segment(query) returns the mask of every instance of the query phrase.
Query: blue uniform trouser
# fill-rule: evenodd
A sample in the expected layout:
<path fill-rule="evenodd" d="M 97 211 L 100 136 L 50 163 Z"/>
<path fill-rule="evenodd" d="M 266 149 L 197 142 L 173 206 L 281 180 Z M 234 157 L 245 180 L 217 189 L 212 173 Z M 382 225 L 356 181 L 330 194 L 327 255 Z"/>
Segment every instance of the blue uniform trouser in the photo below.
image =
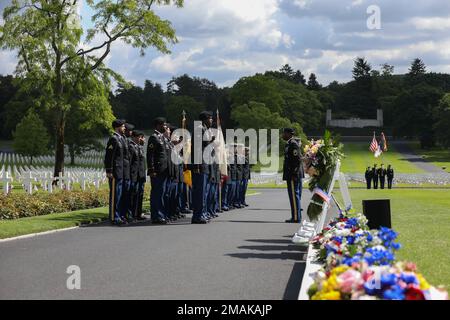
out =
<path fill-rule="evenodd" d="M 192 173 L 193 186 L 192 189 L 193 213 L 192 219 L 194 220 L 205 219 L 206 207 L 206 200 L 207 196 L 208 180 L 208 175 L 204 173 Z"/>
<path fill-rule="evenodd" d="M 167 190 L 168 199 L 166 209 L 167 207 L 167 213 L 169 217 L 173 217 L 176 216 L 177 212 L 177 207 L 178 199 L 177 195 L 178 187 L 178 182 L 169 179 Z"/>
<path fill-rule="evenodd" d="M 245 198 L 248 185 L 248 179 L 242 179 L 241 185 L 240 196 L 240 202 L 243 206 L 246 202 Z"/>
<path fill-rule="evenodd" d="M 216 183 L 210 183 L 208 198 L 208 203 L 207 212 L 212 215 L 216 213 L 217 211 L 217 198 L 218 184 Z"/>
<path fill-rule="evenodd" d="M 237 181 L 233 180 L 230 182 L 230 186 L 228 190 L 228 206 L 231 207 L 234 205 L 234 200 L 236 188 L 236 182 Z"/>
<path fill-rule="evenodd" d="M 136 188 L 137 192 L 136 197 L 136 210 L 134 213 L 135 217 L 139 217 L 142 215 L 143 211 L 142 209 L 143 203 L 144 192 L 146 180 L 145 178 L 141 178 L 136 184 L 137 184 Z"/>
<path fill-rule="evenodd" d="M 129 208 L 128 213 L 127 213 L 129 217 L 136 217 L 137 206 L 138 202 L 138 182 L 136 181 L 130 181 L 130 204 Z"/>
<path fill-rule="evenodd" d="M 153 221 L 157 220 L 166 219 L 166 212 L 164 200 L 165 193 L 168 180 L 167 174 L 159 174 L 155 177 L 151 177 L 151 191 L 150 198 L 151 214 L 151 218 Z"/>
<path fill-rule="evenodd" d="M 241 184 L 241 180 L 236 180 L 235 183 L 235 191 L 234 193 L 232 205 L 238 206 L 240 204 L 240 200 Z"/>
<path fill-rule="evenodd" d="M 301 200 L 302 184 L 302 180 L 301 178 L 295 179 L 291 178 L 290 180 L 287 180 L 287 187 L 288 193 L 291 209 L 291 218 L 296 221 L 301 222 Z"/>
<path fill-rule="evenodd" d="M 123 179 L 110 178 L 109 181 L 109 186 L 110 190 L 109 197 L 109 218 L 111 222 L 118 221 L 121 217 L 122 200 L 123 200 L 122 196 L 123 184 Z"/>
<path fill-rule="evenodd" d="M 177 205 L 177 211 L 178 213 L 185 209 L 186 197 L 184 186 L 184 183 L 180 182 L 177 185 L 177 201 L 176 199 Z"/>
<path fill-rule="evenodd" d="M 127 218 L 125 217 L 130 217 L 131 209 L 131 199 L 132 195 L 131 184 L 131 180 L 129 179 L 124 179 L 123 182 L 123 186 L 122 195 L 123 199 L 122 204 L 121 215 L 122 219 Z"/>
<path fill-rule="evenodd" d="M 228 208 L 228 194 L 230 187 L 231 184 L 229 183 L 225 183 L 222 188 L 221 201 L 222 202 L 221 204 L 222 208 Z"/>

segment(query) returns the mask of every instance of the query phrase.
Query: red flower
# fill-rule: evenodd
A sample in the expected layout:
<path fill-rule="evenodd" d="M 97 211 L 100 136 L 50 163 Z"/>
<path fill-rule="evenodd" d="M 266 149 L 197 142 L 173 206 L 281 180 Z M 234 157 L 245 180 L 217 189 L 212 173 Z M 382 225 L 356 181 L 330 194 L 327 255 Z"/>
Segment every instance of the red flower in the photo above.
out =
<path fill-rule="evenodd" d="M 414 285 L 410 285 L 407 289 L 405 295 L 405 299 L 408 300 L 425 300 L 425 297 L 422 291 L 418 286 Z"/>
<path fill-rule="evenodd" d="M 415 271 L 417 271 L 417 267 L 415 263 L 409 262 L 408 261 L 405 265 L 405 271 L 417 272 Z"/>

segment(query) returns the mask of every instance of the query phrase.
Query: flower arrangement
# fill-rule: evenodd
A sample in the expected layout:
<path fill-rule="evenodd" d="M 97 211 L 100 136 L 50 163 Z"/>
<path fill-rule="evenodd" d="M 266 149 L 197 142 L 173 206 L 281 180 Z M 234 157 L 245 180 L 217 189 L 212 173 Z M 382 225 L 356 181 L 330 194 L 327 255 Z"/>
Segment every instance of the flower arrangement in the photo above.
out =
<path fill-rule="evenodd" d="M 329 202 L 330 199 L 328 193 L 337 163 L 343 156 L 343 145 L 333 138 L 330 132 L 326 131 L 323 138 L 317 141 L 313 140 L 306 144 L 303 151 L 304 153 L 304 164 L 305 170 L 310 176 L 309 188 L 313 195 L 307 210 L 308 217 L 312 221 L 316 221 L 321 214 L 324 202 Z"/>
<path fill-rule="evenodd" d="M 417 270 L 415 264 L 408 262 L 398 262 L 392 265 L 378 266 L 371 266 L 363 261 L 350 266 L 346 265 L 342 265 L 334 268 L 329 272 L 318 272 L 314 283 L 309 289 L 308 293 L 311 300 L 448 300 L 448 293 L 443 290 L 431 286 L 422 275 Z"/>
<path fill-rule="evenodd" d="M 378 230 L 368 230 L 366 217 L 359 213 L 341 213 L 338 218 L 332 220 L 326 228 L 312 240 L 312 246 L 318 250 L 317 260 L 323 263 L 323 268 L 315 274 L 314 282 L 308 290 L 309 297 L 313 300 L 377 300 L 381 299 L 394 300 L 403 300 L 448 299 L 448 293 L 443 290 L 432 287 L 418 271 L 416 265 L 410 262 L 395 262 L 395 252 L 401 247 L 397 241 L 397 233 L 389 228 L 382 227 Z"/>

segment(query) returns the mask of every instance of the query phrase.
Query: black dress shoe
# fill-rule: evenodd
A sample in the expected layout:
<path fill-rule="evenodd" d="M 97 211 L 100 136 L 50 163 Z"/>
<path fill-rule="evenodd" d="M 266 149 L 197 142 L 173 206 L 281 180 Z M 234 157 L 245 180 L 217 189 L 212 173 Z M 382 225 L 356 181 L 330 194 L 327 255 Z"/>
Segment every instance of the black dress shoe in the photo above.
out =
<path fill-rule="evenodd" d="M 290 219 L 285 221 L 287 223 L 299 223 L 299 221 L 297 220 Z"/>
<path fill-rule="evenodd" d="M 160 224 L 162 225 L 167 224 L 167 220 L 161 219 L 157 220 L 152 220 L 152 224 Z"/>
<path fill-rule="evenodd" d="M 247 207 L 250 205 L 246 203 L 245 202 L 244 206 Z"/>
<path fill-rule="evenodd" d="M 194 219 L 196 220 L 192 220 L 191 223 L 192 224 L 207 224 L 208 222 L 207 220 L 203 219 Z"/>
<path fill-rule="evenodd" d="M 139 216 L 135 219 L 139 221 L 147 220 L 148 219 L 143 216 Z"/>
<path fill-rule="evenodd" d="M 181 212 L 181 213 L 186 214 L 191 214 L 194 212 L 191 210 L 187 209 L 183 209 Z"/>

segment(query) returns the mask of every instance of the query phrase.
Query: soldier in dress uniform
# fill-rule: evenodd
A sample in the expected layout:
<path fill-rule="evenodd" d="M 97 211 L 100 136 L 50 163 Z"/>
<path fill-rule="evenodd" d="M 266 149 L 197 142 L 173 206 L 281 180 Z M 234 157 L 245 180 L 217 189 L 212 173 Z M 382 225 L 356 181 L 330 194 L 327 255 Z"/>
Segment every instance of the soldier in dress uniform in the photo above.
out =
<path fill-rule="evenodd" d="M 383 189 L 385 188 L 385 181 L 386 175 L 387 173 L 385 167 L 384 169 L 384 164 L 381 164 L 381 168 L 378 169 L 378 173 L 380 182 L 380 188 Z"/>
<path fill-rule="evenodd" d="M 371 189 L 372 179 L 372 171 L 370 167 L 367 167 L 366 171 L 365 172 L 365 177 L 367 188 L 367 189 Z"/>
<path fill-rule="evenodd" d="M 154 120 L 155 129 L 153 133 L 149 138 L 147 149 L 147 172 L 151 180 L 151 193 L 150 197 L 151 215 L 152 223 L 157 224 L 167 224 L 166 213 L 167 215 L 164 199 L 168 177 L 169 164 L 167 156 L 167 144 L 163 135 L 166 130 L 166 118 L 159 117 Z"/>
<path fill-rule="evenodd" d="M 132 222 L 133 218 L 132 209 L 131 211 L 132 194 L 131 187 L 132 189 L 131 176 L 130 145 L 132 141 L 132 133 L 134 129 L 134 125 L 129 123 L 125 123 L 125 130 L 124 134 L 126 150 L 124 153 L 124 170 L 123 195 L 124 200 L 123 203 L 123 208 L 124 216 L 122 217 L 123 221 Z"/>
<path fill-rule="evenodd" d="M 231 210 L 231 201 L 233 189 L 233 175 L 234 177 L 236 172 L 235 172 L 233 164 L 234 158 L 233 152 L 228 145 L 227 150 L 227 171 L 228 175 L 225 179 L 223 186 L 222 199 L 222 209 L 223 211 L 227 211 Z"/>
<path fill-rule="evenodd" d="M 239 149 L 241 146 L 236 144 L 235 149 L 236 173 L 236 186 L 233 205 L 234 205 L 234 207 L 239 209 L 245 207 L 245 206 L 241 204 L 241 199 L 242 185 L 243 175 L 245 160 L 244 156 L 241 154 Z"/>
<path fill-rule="evenodd" d="M 137 193 L 136 197 L 137 205 L 135 213 L 135 219 L 140 220 L 146 220 L 146 218 L 144 217 L 142 208 L 143 204 L 144 190 L 146 181 L 146 177 L 147 177 L 145 168 L 146 164 L 144 147 L 145 143 L 145 134 L 141 131 L 136 131 L 138 132 L 133 132 L 133 136 L 137 136 L 138 138 L 139 162 L 139 166 L 137 184 Z"/>
<path fill-rule="evenodd" d="M 130 214 L 129 217 L 133 220 L 142 220 L 142 204 L 138 205 L 142 200 L 141 196 L 140 198 L 141 190 L 139 189 L 143 188 L 142 182 L 146 183 L 145 182 L 146 175 L 145 174 L 145 166 L 141 166 L 145 160 L 141 148 L 140 141 L 143 135 L 144 134 L 137 131 L 133 130 L 131 140 L 129 144 L 130 160 L 130 211 L 129 209 Z M 141 210 L 139 214 L 139 209 Z"/>
<path fill-rule="evenodd" d="M 207 199 L 209 184 L 209 165 L 202 155 L 206 147 L 216 139 L 211 133 L 210 129 L 213 122 L 213 114 L 209 111 L 202 111 L 199 117 L 202 122 L 201 128 L 194 129 L 194 135 L 202 135 L 200 136 L 195 136 L 192 141 L 192 150 L 191 154 L 192 160 L 190 166 L 192 173 L 192 181 L 193 185 L 192 190 L 192 194 L 193 214 L 191 223 L 196 224 L 204 224 L 208 222 L 207 215 Z M 201 141 L 201 147 L 195 144 Z"/>
<path fill-rule="evenodd" d="M 376 189 L 378 189 L 378 177 L 379 179 L 378 173 L 377 164 L 374 164 L 373 168 L 372 169 L 373 188 Z"/>
<path fill-rule="evenodd" d="M 394 171 L 390 164 L 389 163 L 386 174 L 387 175 L 388 185 L 388 189 L 392 189 L 392 184 L 394 176 Z"/>
<path fill-rule="evenodd" d="M 297 223 L 301 222 L 301 202 L 302 182 L 302 178 L 304 178 L 303 167 L 301 159 L 300 146 L 300 141 L 294 138 L 295 130 L 291 128 L 284 128 L 283 133 L 283 139 L 287 141 L 285 149 L 284 157 L 283 176 L 283 180 L 287 182 L 287 188 L 291 209 L 291 219 L 285 221 L 289 223 Z"/>
<path fill-rule="evenodd" d="M 246 193 L 248 185 L 248 183 L 251 178 L 251 168 L 249 156 L 249 149 L 247 146 L 245 149 L 245 162 L 243 166 L 243 177 L 241 187 L 241 197 L 240 201 L 241 205 L 245 206 L 249 206 L 246 202 Z"/>
<path fill-rule="evenodd" d="M 123 199 L 122 195 L 124 176 L 125 175 L 124 168 L 124 154 L 126 150 L 125 147 L 126 142 L 123 136 L 125 129 L 125 120 L 116 119 L 111 123 L 114 130 L 113 134 L 109 139 L 107 143 L 105 155 L 104 164 L 109 183 L 110 192 L 109 197 L 109 222 L 119 225 L 126 223 L 122 218 L 124 214 L 122 211 L 123 206 L 122 203 Z"/>

